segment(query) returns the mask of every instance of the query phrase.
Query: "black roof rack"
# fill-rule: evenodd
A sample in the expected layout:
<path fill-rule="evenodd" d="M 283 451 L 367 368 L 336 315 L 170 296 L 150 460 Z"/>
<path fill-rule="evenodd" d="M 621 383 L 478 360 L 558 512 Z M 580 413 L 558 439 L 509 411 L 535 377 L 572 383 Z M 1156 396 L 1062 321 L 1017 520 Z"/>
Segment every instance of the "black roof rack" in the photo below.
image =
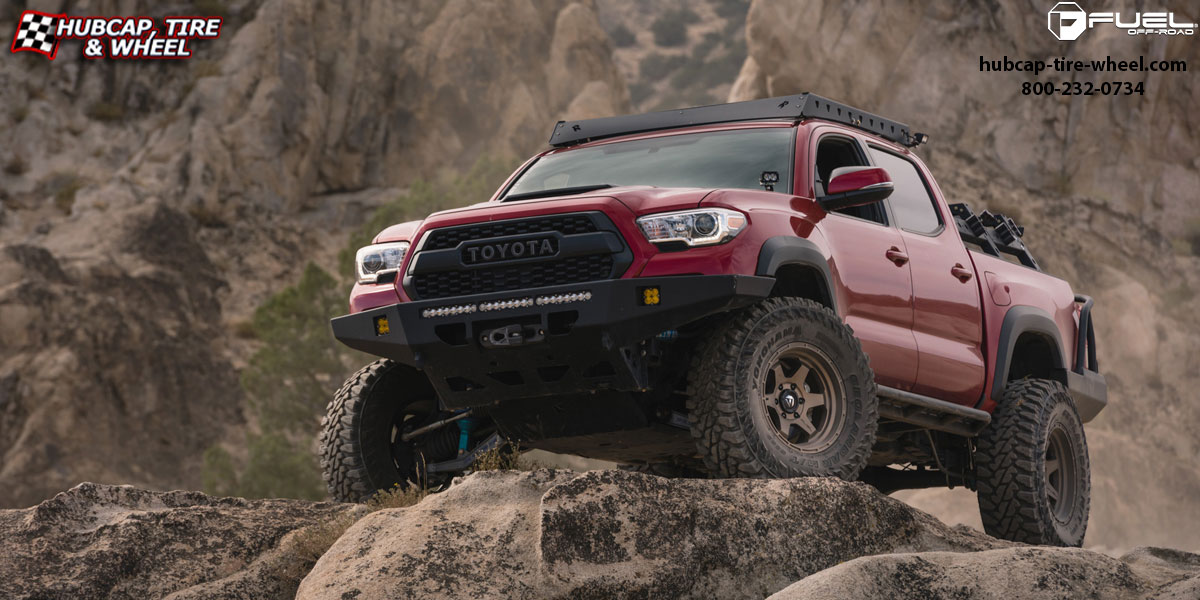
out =
<path fill-rule="evenodd" d="M 811 93 L 796 95 L 632 115 L 571 121 L 558 121 L 552 133 L 549 144 L 557 148 L 584 142 L 629 134 L 700 125 L 752 120 L 818 118 L 845 124 L 909 147 L 915 146 L 928 140 L 924 134 L 913 134 L 908 126 Z"/>

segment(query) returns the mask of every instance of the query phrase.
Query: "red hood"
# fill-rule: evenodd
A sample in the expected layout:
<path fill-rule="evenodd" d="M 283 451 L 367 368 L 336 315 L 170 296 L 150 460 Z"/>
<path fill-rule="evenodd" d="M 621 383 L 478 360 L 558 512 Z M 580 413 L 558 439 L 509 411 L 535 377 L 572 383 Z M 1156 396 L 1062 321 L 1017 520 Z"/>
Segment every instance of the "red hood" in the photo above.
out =
<path fill-rule="evenodd" d="M 585 210 L 593 210 L 607 208 L 606 212 L 626 213 L 630 217 L 653 213 L 699 207 L 702 200 L 713 190 L 690 188 L 660 188 L 645 186 L 628 186 L 569 196 L 560 196 L 509 202 L 486 202 L 433 213 L 423 221 L 408 222 L 388 227 L 376 237 L 376 242 L 412 240 L 419 230 L 462 224 Z"/>
<path fill-rule="evenodd" d="M 419 229 L 422 221 L 410 221 L 387 227 L 375 237 L 372 243 L 403 241 L 410 241 Z"/>

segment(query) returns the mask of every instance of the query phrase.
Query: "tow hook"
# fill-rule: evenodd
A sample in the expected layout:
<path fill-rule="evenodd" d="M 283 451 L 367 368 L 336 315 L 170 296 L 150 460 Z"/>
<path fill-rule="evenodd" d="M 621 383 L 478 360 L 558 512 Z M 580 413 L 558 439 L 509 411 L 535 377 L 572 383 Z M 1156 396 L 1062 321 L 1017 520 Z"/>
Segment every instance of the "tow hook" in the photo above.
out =
<path fill-rule="evenodd" d="M 544 330 L 534 326 L 510 325 L 502 327 L 486 330 L 482 334 L 480 340 L 484 348 L 499 348 L 520 346 L 520 345 L 539 342 L 544 340 Z"/>

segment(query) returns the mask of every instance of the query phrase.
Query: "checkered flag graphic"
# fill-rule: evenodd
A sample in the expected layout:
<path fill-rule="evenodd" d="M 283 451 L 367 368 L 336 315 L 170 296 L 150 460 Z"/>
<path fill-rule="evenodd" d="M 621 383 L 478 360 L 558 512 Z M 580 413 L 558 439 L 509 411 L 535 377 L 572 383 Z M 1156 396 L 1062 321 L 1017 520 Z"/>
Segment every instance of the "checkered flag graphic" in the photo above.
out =
<path fill-rule="evenodd" d="M 58 39 L 55 35 L 59 20 L 66 16 L 44 13 L 37 11 L 27 10 L 22 13 L 11 48 L 11 52 L 30 51 L 42 54 L 51 59 L 55 58 L 58 45 Z"/>

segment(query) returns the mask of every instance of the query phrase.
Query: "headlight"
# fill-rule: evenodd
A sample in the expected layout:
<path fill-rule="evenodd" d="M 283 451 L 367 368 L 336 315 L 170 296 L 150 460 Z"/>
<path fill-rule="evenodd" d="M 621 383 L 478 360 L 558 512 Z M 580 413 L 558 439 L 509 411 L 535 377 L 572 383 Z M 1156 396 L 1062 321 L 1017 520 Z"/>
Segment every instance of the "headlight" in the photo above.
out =
<path fill-rule="evenodd" d="M 379 274 L 396 271 L 399 269 L 409 247 L 409 242 L 395 242 L 367 246 L 359 249 L 356 254 L 355 264 L 357 281 L 361 284 L 376 283 Z"/>
<path fill-rule="evenodd" d="M 720 244 L 733 238 L 745 228 L 747 218 L 743 213 L 733 210 L 713 208 L 650 215 L 638 218 L 637 223 L 648 240 L 656 244 L 672 242 L 681 242 L 689 246 Z"/>

